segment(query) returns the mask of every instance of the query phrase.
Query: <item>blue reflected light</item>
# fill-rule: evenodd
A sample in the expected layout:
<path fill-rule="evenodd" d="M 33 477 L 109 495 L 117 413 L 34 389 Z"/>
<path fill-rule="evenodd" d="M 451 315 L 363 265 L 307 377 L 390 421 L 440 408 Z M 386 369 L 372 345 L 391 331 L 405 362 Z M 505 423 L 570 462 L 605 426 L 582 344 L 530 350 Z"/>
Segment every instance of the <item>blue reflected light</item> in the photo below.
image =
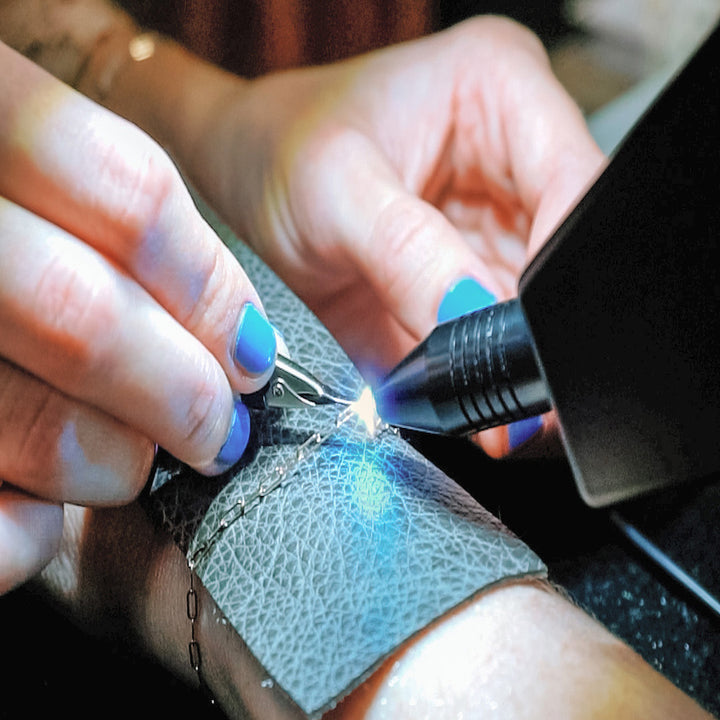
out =
<path fill-rule="evenodd" d="M 379 465 L 371 461 L 366 461 L 364 457 L 360 462 L 354 465 L 352 483 L 352 500 L 363 517 L 373 520 L 378 520 L 390 507 L 392 503 L 393 487 Z"/>

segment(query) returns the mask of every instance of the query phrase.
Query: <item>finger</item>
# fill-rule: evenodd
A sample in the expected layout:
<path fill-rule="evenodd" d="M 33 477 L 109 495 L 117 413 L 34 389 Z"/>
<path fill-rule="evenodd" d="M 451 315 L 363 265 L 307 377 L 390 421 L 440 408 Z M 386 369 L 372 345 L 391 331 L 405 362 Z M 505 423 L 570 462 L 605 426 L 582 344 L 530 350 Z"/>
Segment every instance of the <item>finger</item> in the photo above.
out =
<path fill-rule="evenodd" d="M 424 40 L 377 54 L 366 64 L 372 92 L 360 95 L 359 102 L 366 125 L 357 127 L 377 140 L 392 165 L 410 192 L 440 201 L 448 188 L 456 197 L 477 197 L 480 192 L 503 216 L 518 202 L 531 220 L 530 252 L 532 256 L 606 161 L 590 134 L 580 110 L 553 73 L 547 54 L 538 38 L 526 28 L 511 20 L 494 17 L 474 18 Z M 403 135 L 398 135 L 395 116 L 409 118 Z M 388 87 L 388 76 L 398 87 Z"/>
<path fill-rule="evenodd" d="M 154 445 L 149 440 L 127 426 L 93 407 L 74 401 L 36 378 L 0 360 L 0 453 L 0 476 L 17 488 L 46 500 L 86 505 L 112 505 L 128 502 L 136 496 L 147 480 L 154 457 Z"/>
<path fill-rule="evenodd" d="M 462 277 L 472 277 L 494 297 L 502 291 L 485 262 L 472 251 L 458 231 L 439 210 L 408 191 L 374 143 L 359 133 L 348 132 L 336 143 L 324 142 L 322 166 L 347 169 L 348 177 L 320 183 L 306 192 L 317 195 L 308 202 L 320 202 L 332 210 L 328 220 L 329 234 L 341 240 L 344 251 L 363 274 L 385 307 L 408 334 L 407 341 L 412 345 L 424 338 L 436 324 L 441 301 L 448 291 Z M 347 155 L 362 157 L 362 163 L 347 163 Z M 409 351 L 410 346 L 398 350 Z"/>
<path fill-rule="evenodd" d="M 125 270 L 214 354 L 237 393 L 259 389 L 269 376 L 275 356 L 275 333 L 265 318 L 257 293 L 236 260 L 198 213 L 180 177 L 166 154 L 139 129 L 71 90 L 6 47 L 0 45 L 0 63 L 13 69 L 0 76 L 0 193 L 97 248 Z"/>
<path fill-rule="evenodd" d="M 204 346 L 153 300 L 139 285 L 91 247 L 17 206 L 0 198 L 0 355 L 71 397 L 103 410 L 202 472 L 216 472 L 239 459 L 245 445 L 237 445 L 242 435 L 247 441 L 247 411 L 235 401 L 222 367 Z M 240 418 L 240 424 L 233 424 L 233 418 Z"/>
<path fill-rule="evenodd" d="M 605 162 L 605 158 L 590 135 L 582 113 L 552 71 L 547 54 L 536 36 L 518 23 L 499 18 L 487 18 L 464 23 L 447 36 L 454 45 L 458 77 L 463 79 L 459 85 L 458 95 L 464 97 L 463 120 L 466 131 L 456 135 L 456 155 L 466 167 L 477 167 L 486 178 L 493 178 L 497 187 L 512 187 L 533 221 L 530 239 L 530 257 L 537 251 Z"/>
<path fill-rule="evenodd" d="M 551 411 L 543 415 L 527 418 L 504 426 L 492 428 L 478 433 L 471 438 L 491 457 L 496 458 L 510 457 L 514 459 L 560 457 L 563 453 L 558 422 L 556 413 Z"/>
<path fill-rule="evenodd" d="M 55 555 L 59 549 L 63 526 L 63 511 L 62 506 L 34 498 L 8 485 L 0 485 L 0 595 L 16 587 L 40 571 Z"/>

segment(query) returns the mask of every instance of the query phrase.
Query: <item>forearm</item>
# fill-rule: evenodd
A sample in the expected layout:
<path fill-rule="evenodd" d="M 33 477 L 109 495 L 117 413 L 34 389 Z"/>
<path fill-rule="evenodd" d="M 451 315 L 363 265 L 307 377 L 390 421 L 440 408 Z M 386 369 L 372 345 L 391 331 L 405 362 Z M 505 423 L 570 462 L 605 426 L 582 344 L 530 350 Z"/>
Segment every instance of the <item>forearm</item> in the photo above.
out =
<path fill-rule="evenodd" d="M 550 588 L 541 584 L 514 581 L 481 594 L 475 600 L 434 624 L 385 661 L 378 671 L 328 715 L 328 720 L 346 720 L 425 717 L 448 718 L 491 715 L 498 718 L 598 717 L 629 718 L 644 717 L 693 719 L 709 716 L 605 629 Z M 146 649 L 177 674 L 192 683 L 197 681 L 189 664 L 187 651 L 191 630 L 186 611 L 189 572 L 181 553 L 164 534 L 154 530 L 138 506 L 95 512 L 73 509 L 69 513 L 62 553 L 44 573 L 45 585 L 83 624 L 112 631 Z M 201 649 L 203 678 L 230 717 L 295 718 L 299 716 L 278 688 L 264 682 L 266 674 L 199 585 L 199 618 L 195 633 Z M 116 627 L 117 618 L 126 618 L 122 627 Z"/>
<path fill-rule="evenodd" d="M 637 654 L 557 593 L 536 585 L 515 582 L 485 593 L 467 607 L 443 620 L 394 658 L 346 703 L 348 713 L 337 714 L 344 719 L 369 718 L 453 717 L 540 718 L 639 718 L 699 718 L 708 716 L 640 658 Z"/>

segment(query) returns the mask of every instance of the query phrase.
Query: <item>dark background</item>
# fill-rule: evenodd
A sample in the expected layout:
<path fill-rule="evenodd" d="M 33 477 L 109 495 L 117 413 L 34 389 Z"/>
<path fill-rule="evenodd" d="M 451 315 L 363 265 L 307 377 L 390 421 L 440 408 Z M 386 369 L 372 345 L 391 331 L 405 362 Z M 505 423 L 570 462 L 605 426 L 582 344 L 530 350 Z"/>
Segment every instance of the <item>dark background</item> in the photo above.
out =
<path fill-rule="evenodd" d="M 551 579 L 565 587 L 574 600 L 637 650 L 643 657 L 713 714 L 720 715 L 720 619 L 655 567 L 616 530 L 607 511 L 588 509 L 579 499 L 565 461 L 495 463 L 462 442 L 415 437 L 415 443 L 541 555 L 550 568 Z M 41 718 L 60 712 L 86 719 L 109 711 L 134 717 L 219 717 L 202 696 L 183 686 L 164 671 L 120 644 L 83 635 L 26 587 L 0 598 L 0 676 L 2 680 L 0 719 Z M 283 3 L 233 2 L 126 0 L 126 4 L 143 23 L 174 35 L 198 52 L 238 73 L 251 75 L 289 65 L 330 60 L 449 25 L 477 12 L 505 13 L 531 26 L 551 48 L 579 31 L 568 23 L 561 2 L 418 2 L 413 16 L 392 24 L 392 3 L 335 3 L 332 16 L 322 4 L 286 2 L 302 9 L 313 31 L 299 31 L 300 43 L 290 43 L 291 51 L 259 46 L 256 29 L 268 13 L 282 12 Z M 624 505 L 618 511 L 632 521 L 717 597 L 720 593 L 720 477 Z M 348 32 L 354 23 L 364 32 Z M 347 25 L 340 27 L 341 13 Z M 369 8 L 359 15 L 357 7 Z"/>

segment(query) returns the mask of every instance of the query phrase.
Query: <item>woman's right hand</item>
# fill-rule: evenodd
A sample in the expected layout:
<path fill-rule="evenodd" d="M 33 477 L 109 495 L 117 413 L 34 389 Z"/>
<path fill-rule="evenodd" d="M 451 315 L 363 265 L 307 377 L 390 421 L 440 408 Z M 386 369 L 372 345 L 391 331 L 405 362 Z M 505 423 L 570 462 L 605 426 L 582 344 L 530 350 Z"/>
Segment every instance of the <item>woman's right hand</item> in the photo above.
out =
<path fill-rule="evenodd" d="M 130 501 L 145 483 L 157 443 L 205 475 L 219 472 L 240 459 L 247 441 L 249 417 L 236 395 L 260 389 L 272 371 L 276 350 L 276 336 L 244 271 L 198 213 L 176 169 L 158 145 L 133 126 L 70 89 L 4 45 L 0 44 L 0 279 L 0 593 L 11 588 L 42 567 L 56 551 L 62 531 L 62 503 L 109 505 Z"/>

